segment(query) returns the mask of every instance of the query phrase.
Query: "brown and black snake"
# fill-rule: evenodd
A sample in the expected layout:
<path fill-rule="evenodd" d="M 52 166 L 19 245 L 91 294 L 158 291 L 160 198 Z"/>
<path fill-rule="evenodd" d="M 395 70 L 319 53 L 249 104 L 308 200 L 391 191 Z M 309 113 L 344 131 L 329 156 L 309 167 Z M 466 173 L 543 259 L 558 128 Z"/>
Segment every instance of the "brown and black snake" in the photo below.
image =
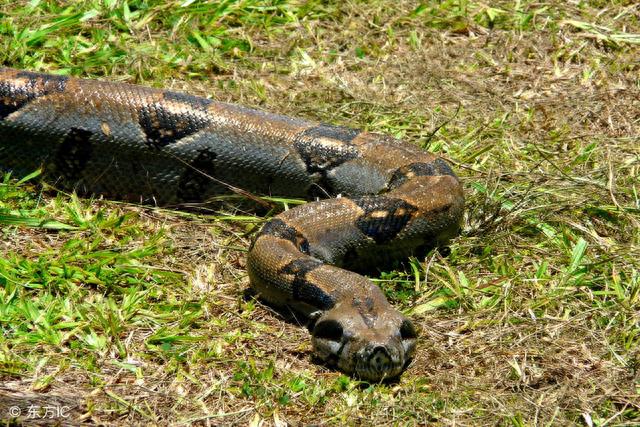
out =
<path fill-rule="evenodd" d="M 369 381 L 395 377 L 411 362 L 418 336 L 412 322 L 389 304 L 381 290 L 368 279 L 354 271 L 365 272 L 396 259 L 422 253 L 445 242 L 458 232 L 464 206 L 461 184 L 446 162 L 437 156 L 389 136 L 278 115 L 166 90 L 0 68 L 0 168 L 24 175 L 42 167 L 46 177 L 64 188 L 84 193 L 164 205 L 201 202 L 239 187 L 253 194 L 307 198 L 310 202 L 285 211 L 267 222 L 251 244 L 247 264 L 251 286 L 267 303 L 292 308 L 308 317 L 315 356 L 330 365 Z"/>

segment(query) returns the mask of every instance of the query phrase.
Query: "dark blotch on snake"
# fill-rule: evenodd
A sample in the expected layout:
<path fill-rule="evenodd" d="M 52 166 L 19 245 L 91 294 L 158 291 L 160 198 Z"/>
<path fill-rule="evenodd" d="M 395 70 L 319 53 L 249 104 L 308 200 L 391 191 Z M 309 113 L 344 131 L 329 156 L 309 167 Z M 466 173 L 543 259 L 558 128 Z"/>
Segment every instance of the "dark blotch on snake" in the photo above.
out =
<path fill-rule="evenodd" d="M 405 182 L 413 176 L 435 176 L 448 175 L 456 177 L 448 164 L 442 159 L 438 158 L 431 163 L 426 163 L 420 162 L 408 164 L 397 169 L 393 174 L 388 185 L 389 189 L 393 189 L 396 188 Z"/>
<path fill-rule="evenodd" d="M 0 119 L 3 119 L 12 113 L 18 110 L 39 97 L 55 93 L 64 91 L 69 77 L 54 75 L 44 75 L 36 73 L 24 72 L 18 72 L 15 78 L 20 79 L 25 78 L 28 80 L 26 84 L 17 86 L 9 82 L 0 81 Z"/>
<path fill-rule="evenodd" d="M 55 154 L 54 161 L 54 167 L 57 174 L 64 179 L 65 182 L 74 185 L 80 178 L 82 173 L 90 159 L 93 153 L 93 144 L 91 140 L 93 132 L 80 128 L 71 128 L 60 145 Z"/>
<path fill-rule="evenodd" d="M 200 99 L 187 95 L 167 91 L 163 94 L 164 102 L 152 103 L 141 108 L 138 121 L 147 138 L 147 143 L 152 146 L 161 147 L 174 143 L 201 130 L 210 123 L 200 115 L 189 112 L 198 111 L 204 112 L 211 101 Z"/>
<path fill-rule="evenodd" d="M 281 219 L 275 218 L 265 224 L 257 237 L 258 238 L 263 235 L 270 235 L 290 241 L 295 244 L 302 253 L 309 254 L 309 244 L 307 239 L 293 227 L 288 225 L 283 221 Z"/>
<path fill-rule="evenodd" d="M 326 310 L 334 306 L 333 298 L 321 288 L 315 285 L 310 281 L 306 277 L 308 273 L 324 265 L 320 260 L 308 257 L 304 257 L 290 262 L 279 270 L 283 274 L 287 274 L 295 276 L 292 282 L 292 296 L 295 300 L 310 304 L 320 309 Z"/>
<path fill-rule="evenodd" d="M 327 173 L 334 168 L 344 163 L 356 158 L 360 155 L 358 149 L 350 143 L 361 131 L 344 127 L 322 124 L 315 127 L 304 130 L 295 137 L 294 146 L 305 163 L 308 174 L 317 176 L 315 185 L 311 187 L 309 197 L 321 197 L 334 193 L 331 183 L 327 178 Z M 327 144 L 326 140 L 338 141 L 337 144 Z"/>
<path fill-rule="evenodd" d="M 302 132 L 301 136 L 304 136 L 314 138 L 325 138 L 337 140 L 346 143 L 350 143 L 361 131 L 357 129 L 353 129 L 341 126 L 336 126 L 328 124 L 321 124 L 317 126 L 306 130 Z"/>
<path fill-rule="evenodd" d="M 357 219 L 356 224 L 359 229 L 366 235 L 374 239 L 378 244 L 387 242 L 393 239 L 402 231 L 413 215 L 417 210 L 417 208 L 405 201 L 400 199 L 381 196 L 374 197 L 364 197 L 353 200 L 359 207 L 364 210 L 364 214 Z"/>
<path fill-rule="evenodd" d="M 216 153 L 207 148 L 200 150 L 198 155 L 190 164 L 180 178 L 178 184 L 178 198 L 183 201 L 188 202 L 197 201 L 201 200 L 206 191 L 212 184 L 212 178 L 215 173 L 215 167 L 214 162 L 217 156 Z"/>

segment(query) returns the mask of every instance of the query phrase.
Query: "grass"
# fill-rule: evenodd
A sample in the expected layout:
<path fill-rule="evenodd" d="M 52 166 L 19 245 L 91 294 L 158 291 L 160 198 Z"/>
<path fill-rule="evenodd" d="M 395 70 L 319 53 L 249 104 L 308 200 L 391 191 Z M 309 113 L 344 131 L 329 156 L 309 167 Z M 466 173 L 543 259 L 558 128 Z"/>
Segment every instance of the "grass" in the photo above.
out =
<path fill-rule="evenodd" d="M 464 183 L 468 205 L 463 234 L 453 241 L 447 257 L 435 252 L 375 278 L 391 300 L 421 326 L 421 341 L 416 361 L 396 384 L 365 384 L 312 363 L 307 331 L 243 294 L 248 282 L 244 268 L 247 245 L 263 219 L 234 210 L 195 214 L 75 197 L 38 184 L 38 177 L 5 177 L 0 184 L 0 408 L 37 402 L 63 402 L 81 422 L 112 424 L 345 424 L 572 425 L 640 425 L 640 150 L 639 66 L 640 8 L 632 1 L 406 1 L 194 1 L 116 0 L 69 2 L 0 0 L 0 61 L 12 67 L 165 87 L 287 114 L 394 134 L 452 160 Z M 282 207 L 296 201 L 275 200 Z"/>

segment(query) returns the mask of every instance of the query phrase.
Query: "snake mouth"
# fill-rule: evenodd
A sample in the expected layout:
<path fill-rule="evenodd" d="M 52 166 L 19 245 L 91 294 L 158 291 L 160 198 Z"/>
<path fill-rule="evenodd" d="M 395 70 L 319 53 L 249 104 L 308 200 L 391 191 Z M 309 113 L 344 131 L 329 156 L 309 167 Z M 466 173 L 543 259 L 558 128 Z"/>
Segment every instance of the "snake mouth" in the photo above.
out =
<path fill-rule="evenodd" d="M 372 382 L 376 382 L 393 379 L 401 373 L 406 365 L 404 356 L 404 352 L 400 343 L 395 346 L 391 344 L 365 347 L 356 356 L 357 360 L 355 366 L 355 375 L 360 378 Z"/>

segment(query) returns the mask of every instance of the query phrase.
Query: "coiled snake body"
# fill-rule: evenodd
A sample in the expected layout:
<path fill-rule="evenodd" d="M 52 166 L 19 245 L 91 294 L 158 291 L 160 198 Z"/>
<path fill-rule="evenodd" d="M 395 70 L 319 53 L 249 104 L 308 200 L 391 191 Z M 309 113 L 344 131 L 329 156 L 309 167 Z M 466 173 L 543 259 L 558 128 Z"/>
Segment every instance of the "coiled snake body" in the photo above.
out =
<path fill-rule="evenodd" d="M 256 194 L 314 198 L 323 194 L 340 197 L 310 202 L 281 213 L 266 223 L 253 242 L 247 262 L 251 285 L 268 303 L 291 307 L 309 317 L 314 354 L 326 363 L 370 381 L 397 376 L 412 359 L 417 336 L 413 323 L 391 306 L 377 286 L 352 270 L 364 271 L 389 260 L 404 257 L 441 244 L 457 233 L 463 212 L 464 200 L 460 183 L 444 160 L 392 137 L 272 114 L 165 90 L 0 68 L 0 168 L 24 175 L 42 167 L 49 179 L 79 192 L 170 205 L 202 200 L 237 187 Z"/>

